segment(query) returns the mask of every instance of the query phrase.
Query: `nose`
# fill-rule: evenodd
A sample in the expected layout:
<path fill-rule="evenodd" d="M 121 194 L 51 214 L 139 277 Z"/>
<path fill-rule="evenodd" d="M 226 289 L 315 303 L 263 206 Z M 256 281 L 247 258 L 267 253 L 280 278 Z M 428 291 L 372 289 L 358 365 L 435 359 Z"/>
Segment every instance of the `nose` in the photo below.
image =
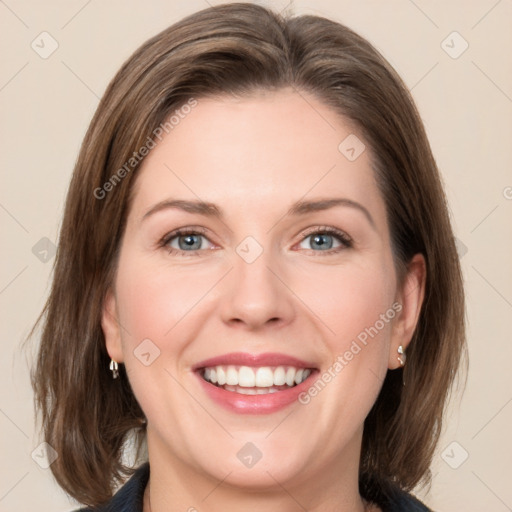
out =
<path fill-rule="evenodd" d="M 249 263 L 239 256 L 235 255 L 234 267 L 225 283 L 224 297 L 221 309 L 221 314 L 223 322 L 233 327 L 242 328 L 252 331 L 273 326 L 281 328 L 293 321 L 295 312 L 293 301 L 294 297 L 292 292 L 274 259 L 271 258 L 270 254 L 265 251 L 254 261 Z"/>

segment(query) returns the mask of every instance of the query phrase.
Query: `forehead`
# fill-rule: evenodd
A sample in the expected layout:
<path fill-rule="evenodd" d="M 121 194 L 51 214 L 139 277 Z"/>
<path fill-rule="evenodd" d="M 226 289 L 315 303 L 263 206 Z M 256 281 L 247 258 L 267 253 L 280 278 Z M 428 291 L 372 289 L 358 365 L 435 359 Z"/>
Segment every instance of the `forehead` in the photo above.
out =
<path fill-rule="evenodd" d="M 274 92 L 260 92 L 249 97 L 238 98 L 226 97 L 197 99 L 197 105 L 185 114 L 151 151 L 142 164 L 134 191 L 134 210 L 143 209 L 169 195 L 203 200 L 222 204 L 228 197 L 231 207 L 236 210 L 270 208 L 277 204 L 290 203 L 302 198 L 337 195 L 372 204 L 376 217 L 383 213 L 384 206 L 375 182 L 370 153 L 354 126 L 312 95 L 287 89 Z"/>

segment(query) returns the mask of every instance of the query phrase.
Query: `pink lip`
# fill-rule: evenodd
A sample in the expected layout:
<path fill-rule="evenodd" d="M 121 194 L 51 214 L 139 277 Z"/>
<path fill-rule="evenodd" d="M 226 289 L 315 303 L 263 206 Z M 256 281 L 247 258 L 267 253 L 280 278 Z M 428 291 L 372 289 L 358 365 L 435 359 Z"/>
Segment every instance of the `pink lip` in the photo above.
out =
<path fill-rule="evenodd" d="M 314 365 L 294 357 L 276 353 L 265 353 L 256 355 L 244 353 L 232 353 L 208 359 L 194 366 L 194 370 L 204 391 L 214 402 L 231 411 L 241 414 L 269 414 L 282 409 L 296 401 L 299 395 L 310 386 L 311 379 L 317 372 Z M 217 366 L 217 365 L 252 366 L 293 366 L 299 368 L 308 368 L 314 370 L 308 378 L 300 384 L 286 390 L 260 395 L 245 395 L 224 389 L 208 382 L 201 375 L 201 368 Z"/>
<path fill-rule="evenodd" d="M 234 352 L 204 360 L 193 367 L 193 370 L 220 365 L 261 366 L 293 366 L 299 368 L 315 368 L 315 365 L 288 355 L 277 353 L 271 353 L 253 354 L 238 352 Z"/>

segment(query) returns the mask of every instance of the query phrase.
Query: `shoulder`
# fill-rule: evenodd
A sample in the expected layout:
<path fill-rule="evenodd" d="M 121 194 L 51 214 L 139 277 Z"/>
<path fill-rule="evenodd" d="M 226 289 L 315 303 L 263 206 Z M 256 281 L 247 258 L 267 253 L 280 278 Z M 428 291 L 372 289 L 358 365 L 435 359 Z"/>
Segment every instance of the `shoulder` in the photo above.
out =
<path fill-rule="evenodd" d="M 116 493 L 108 503 L 96 508 L 82 508 L 73 512 L 142 512 L 144 491 L 149 477 L 149 464 L 145 463 L 137 469 L 131 477 Z"/>

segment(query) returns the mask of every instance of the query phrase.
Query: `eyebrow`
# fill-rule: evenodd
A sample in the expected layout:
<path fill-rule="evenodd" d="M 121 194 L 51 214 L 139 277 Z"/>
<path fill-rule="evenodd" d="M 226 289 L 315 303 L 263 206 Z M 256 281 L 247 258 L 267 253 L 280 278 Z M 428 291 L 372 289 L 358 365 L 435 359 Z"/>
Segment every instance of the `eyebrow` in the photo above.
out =
<path fill-rule="evenodd" d="M 142 221 L 154 214 L 165 209 L 179 209 L 189 213 L 202 215 L 209 217 L 223 218 L 223 215 L 221 211 L 215 204 L 198 200 L 178 200 L 168 199 L 158 203 L 149 209 L 142 217 Z"/>
<path fill-rule="evenodd" d="M 300 201 L 296 203 L 288 210 L 287 215 L 303 215 L 311 212 L 322 211 L 338 206 L 343 206 L 350 207 L 362 212 L 372 227 L 376 228 L 374 220 L 367 208 L 357 202 L 347 198 L 331 198 L 327 199 L 323 199 L 312 201 Z"/>
<path fill-rule="evenodd" d="M 293 204 L 284 216 L 295 216 L 304 215 L 313 212 L 323 211 L 338 206 L 350 207 L 362 212 L 372 227 L 376 228 L 374 220 L 367 208 L 357 202 L 347 198 L 329 198 L 309 201 L 299 201 Z M 142 221 L 154 214 L 165 209 L 178 209 L 189 213 L 202 215 L 208 217 L 214 217 L 220 219 L 224 218 L 223 212 L 218 206 L 213 203 L 207 202 L 200 200 L 182 200 L 168 199 L 158 203 L 149 209 L 142 217 Z"/>

